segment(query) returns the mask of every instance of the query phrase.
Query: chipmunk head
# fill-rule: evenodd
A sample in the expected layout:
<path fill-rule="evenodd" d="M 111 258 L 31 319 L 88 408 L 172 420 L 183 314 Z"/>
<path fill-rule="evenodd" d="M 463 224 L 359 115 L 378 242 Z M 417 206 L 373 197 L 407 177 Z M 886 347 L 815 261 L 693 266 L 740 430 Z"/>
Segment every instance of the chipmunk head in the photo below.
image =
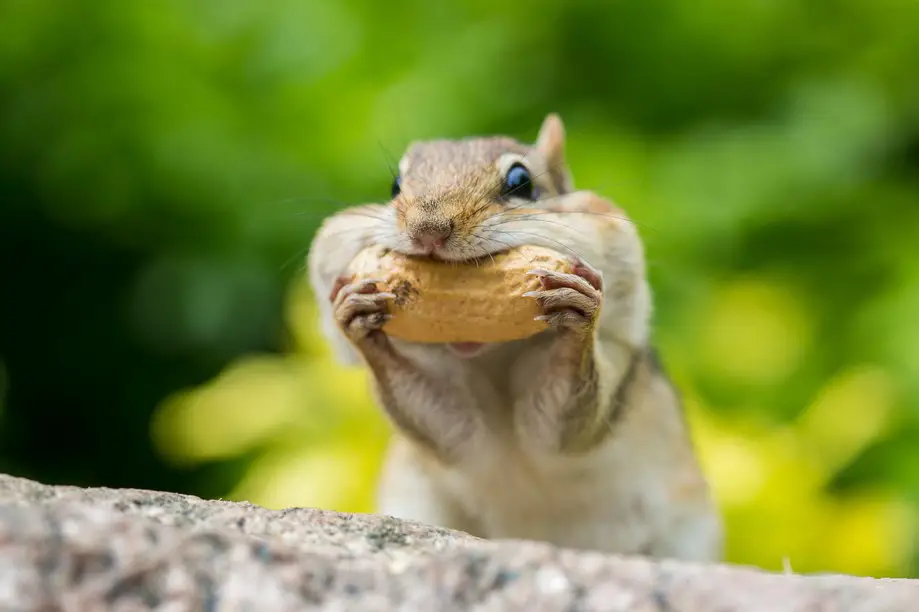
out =
<path fill-rule="evenodd" d="M 399 163 L 399 174 L 393 181 L 391 199 L 396 227 L 383 241 L 389 248 L 406 254 L 423 255 L 454 261 L 482 257 L 516 245 L 519 241 L 502 239 L 498 221 L 502 215 L 511 216 L 527 209 L 539 208 L 553 198 L 572 190 L 571 178 L 565 162 L 565 130 L 559 115 L 550 114 L 544 119 L 534 145 L 525 145 L 511 138 L 502 136 L 416 142 L 411 144 Z M 490 219 L 491 227 L 487 230 L 483 224 Z"/>

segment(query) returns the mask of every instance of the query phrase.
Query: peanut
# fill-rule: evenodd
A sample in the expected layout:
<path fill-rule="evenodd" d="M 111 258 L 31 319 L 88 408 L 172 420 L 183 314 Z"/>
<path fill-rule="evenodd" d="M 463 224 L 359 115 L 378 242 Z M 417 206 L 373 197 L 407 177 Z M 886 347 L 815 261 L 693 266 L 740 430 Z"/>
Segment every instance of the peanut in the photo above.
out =
<path fill-rule="evenodd" d="M 391 303 L 390 312 L 393 316 L 385 325 L 384 331 L 394 338 L 421 343 L 504 342 L 526 338 L 546 329 L 547 323 L 533 319 L 540 314 L 536 300 L 521 294 L 541 288 L 538 278 L 525 274 L 531 269 L 540 268 L 556 271 L 570 271 L 572 265 L 565 256 L 549 249 L 533 246 L 524 246 L 472 262 L 456 263 L 406 256 L 381 247 L 371 247 L 359 253 L 347 268 L 352 281 L 362 279 L 380 279 L 379 290 L 395 293 L 396 297 Z"/>

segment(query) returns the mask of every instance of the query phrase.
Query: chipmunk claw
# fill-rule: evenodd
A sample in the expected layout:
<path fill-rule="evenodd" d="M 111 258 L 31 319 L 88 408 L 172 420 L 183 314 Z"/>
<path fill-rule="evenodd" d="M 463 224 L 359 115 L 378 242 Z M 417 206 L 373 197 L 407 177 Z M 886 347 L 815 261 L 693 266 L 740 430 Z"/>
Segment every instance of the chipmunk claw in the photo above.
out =
<path fill-rule="evenodd" d="M 532 276 L 543 277 L 547 276 L 552 273 L 548 270 L 539 268 L 535 268 L 526 272 L 526 275 Z"/>

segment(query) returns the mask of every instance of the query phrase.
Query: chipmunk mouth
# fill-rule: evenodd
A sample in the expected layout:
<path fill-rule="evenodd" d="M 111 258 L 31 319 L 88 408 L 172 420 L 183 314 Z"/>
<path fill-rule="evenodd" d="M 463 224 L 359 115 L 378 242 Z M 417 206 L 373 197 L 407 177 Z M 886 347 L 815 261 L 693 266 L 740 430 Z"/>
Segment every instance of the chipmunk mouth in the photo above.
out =
<path fill-rule="evenodd" d="M 466 342 L 459 342 L 457 343 L 450 343 L 447 345 L 450 350 L 459 357 L 468 359 L 479 355 L 486 351 L 490 345 L 486 343 Z"/>
<path fill-rule="evenodd" d="M 459 254 L 455 255 L 451 254 L 447 255 L 443 254 L 430 256 L 432 260 L 444 263 L 467 265 L 480 265 L 494 262 L 495 258 L 508 252 L 509 249 L 495 249 L 483 253 L 479 252 L 472 254 Z"/>
<path fill-rule="evenodd" d="M 411 257 L 428 260 L 433 262 L 455 264 L 474 264 L 488 261 L 495 256 L 500 254 L 505 251 L 496 251 L 488 252 L 484 254 L 479 253 L 475 254 L 457 254 L 446 252 L 435 252 L 419 254 L 412 254 Z"/>
<path fill-rule="evenodd" d="M 494 257 L 507 252 L 514 247 L 507 245 L 488 245 L 492 248 L 482 246 L 470 249 L 461 249 L 451 245 L 439 246 L 430 245 L 423 247 L 413 246 L 409 248 L 394 248 L 393 250 L 411 258 L 449 264 L 479 264 L 483 262 L 492 261 Z"/>

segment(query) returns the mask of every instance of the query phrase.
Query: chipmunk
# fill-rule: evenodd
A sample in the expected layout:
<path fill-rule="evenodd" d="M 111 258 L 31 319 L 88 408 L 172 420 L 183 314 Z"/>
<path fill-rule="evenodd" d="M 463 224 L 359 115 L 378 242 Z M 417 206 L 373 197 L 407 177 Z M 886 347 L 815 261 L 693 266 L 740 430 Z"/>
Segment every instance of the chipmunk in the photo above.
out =
<path fill-rule="evenodd" d="M 396 430 L 378 487 L 377 513 L 460 530 L 483 538 L 543 541 L 563 547 L 699 561 L 718 561 L 722 554 L 722 522 L 696 457 L 679 396 L 650 345 L 651 293 L 646 277 L 643 245 L 632 221 L 611 202 L 587 191 L 576 191 L 565 157 L 565 128 L 558 114 L 545 117 L 533 146 L 504 136 L 413 142 L 401 158 L 388 203 L 355 206 L 329 216 L 316 233 L 306 260 L 309 280 L 317 298 L 323 330 L 344 363 L 364 364 L 371 372 L 376 398 Z M 493 344 L 413 344 L 387 336 L 388 302 L 396 296 L 380 290 L 373 280 L 351 284 L 342 275 L 351 258 L 368 245 L 382 245 L 397 252 L 455 263 L 481 258 L 524 244 L 549 247 L 572 257 L 573 274 L 533 269 L 542 289 L 527 294 L 538 303 L 548 329 L 524 340 Z"/>

